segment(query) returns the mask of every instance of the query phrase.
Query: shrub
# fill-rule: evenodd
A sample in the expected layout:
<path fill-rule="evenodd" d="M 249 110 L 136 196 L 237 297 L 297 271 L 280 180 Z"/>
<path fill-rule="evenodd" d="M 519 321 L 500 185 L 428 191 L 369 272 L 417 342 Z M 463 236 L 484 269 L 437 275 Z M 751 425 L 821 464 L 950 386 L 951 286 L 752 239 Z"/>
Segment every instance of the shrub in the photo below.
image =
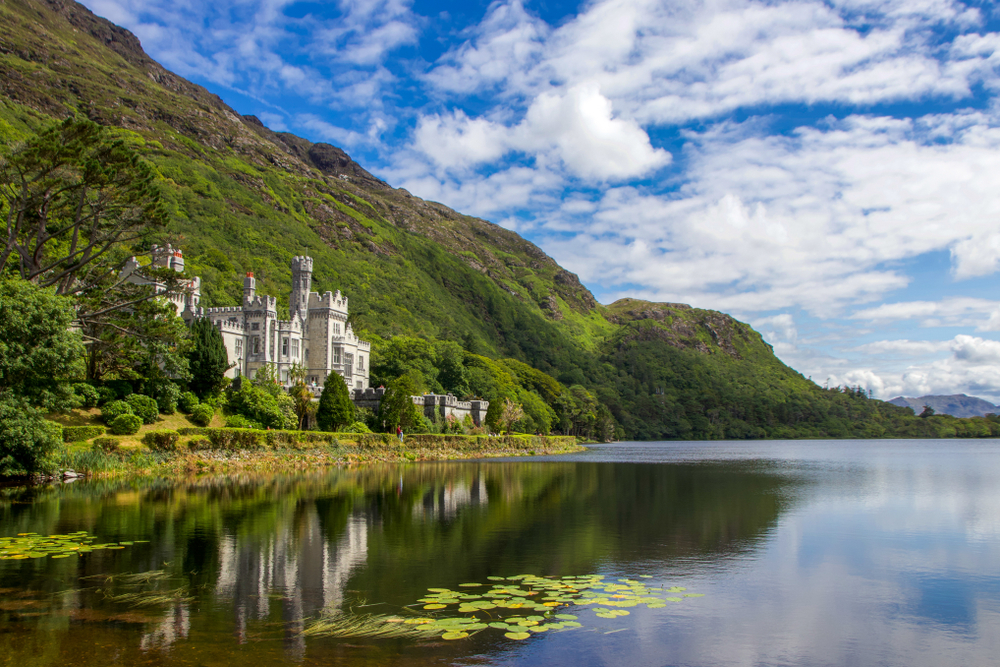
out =
<path fill-rule="evenodd" d="M 235 450 L 242 449 L 258 449 L 262 447 L 265 441 L 265 437 L 268 432 L 254 429 L 211 429 L 208 435 L 213 447 L 219 449 Z"/>
<path fill-rule="evenodd" d="M 105 386 L 115 392 L 117 398 L 124 399 L 133 393 L 133 388 L 130 382 L 123 380 L 113 380 L 105 382 Z"/>
<path fill-rule="evenodd" d="M 88 440 L 105 434 L 106 429 L 101 426 L 67 426 L 63 428 L 63 438 L 64 442 L 79 442 Z"/>
<path fill-rule="evenodd" d="M 31 407 L 21 400 L 16 399 L 8 395 L 0 395 L 0 476 L 29 474 L 39 472 L 49 472 L 55 469 L 56 463 L 55 457 L 63 438 L 60 425 L 44 419 L 40 410 Z"/>
<path fill-rule="evenodd" d="M 120 442 L 117 438 L 107 437 L 94 438 L 93 444 L 94 448 L 108 454 L 118 451 Z"/>
<path fill-rule="evenodd" d="M 188 391 L 181 394 L 178 400 L 178 406 L 181 411 L 186 414 L 191 414 L 195 407 L 199 406 L 199 399 L 195 393 Z"/>
<path fill-rule="evenodd" d="M 81 407 L 89 409 L 97 406 L 100 400 L 100 395 L 97 389 L 90 385 L 85 383 L 77 383 L 72 385 L 72 388 L 77 397 L 79 398 Z"/>
<path fill-rule="evenodd" d="M 110 434 L 118 435 L 132 435 L 138 432 L 144 421 L 139 416 L 131 414 L 122 414 L 110 422 L 109 427 Z"/>
<path fill-rule="evenodd" d="M 144 424 L 152 424 L 157 420 L 159 409 L 156 401 L 151 397 L 140 394 L 131 394 L 126 398 L 126 402 L 132 407 L 133 414 L 139 416 Z"/>
<path fill-rule="evenodd" d="M 117 393 L 109 387 L 103 386 L 98 388 L 97 387 L 98 397 L 97 405 L 102 406 L 110 402 L 118 400 Z"/>
<path fill-rule="evenodd" d="M 194 423 L 200 426 L 209 426 L 214 415 L 214 410 L 210 405 L 204 404 L 198 404 L 192 411 L 190 419 Z"/>
<path fill-rule="evenodd" d="M 143 444 L 153 450 L 160 451 L 173 451 L 176 447 L 180 435 L 177 431 L 165 429 L 163 430 L 155 430 L 147 432 L 142 439 Z"/>
<path fill-rule="evenodd" d="M 356 421 L 341 432 L 348 433 L 360 434 L 373 433 L 364 422 Z"/>
<path fill-rule="evenodd" d="M 155 399 L 159 412 L 168 415 L 176 412 L 181 392 L 178 386 L 172 382 L 164 380 L 154 384 L 150 395 Z"/>
<path fill-rule="evenodd" d="M 261 429 L 261 425 L 253 420 L 248 419 L 244 416 L 239 414 L 234 415 L 230 415 L 226 417 L 225 426 L 228 428 L 255 429 Z"/>
<path fill-rule="evenodd" d="M 238 391 L 227 391 L 227 409 L 232 414 L 239 414 L 264 427 L 279 429 L 298 426 L 294 410 L 294 400 L 286 394 L 275 395 L 266 389 L 254 385 L 249 382 L 244 381 Z"/>
<path fill-rule="evenodd" d="M 102 420 L 109 426 L 116 418 L 122 415 L 129 415 L 134 414 L 133 410 L 130 404 L 124 401 L 118 400 L 114 400 L 107 403 L 102 407 L 101 412 Z"/>

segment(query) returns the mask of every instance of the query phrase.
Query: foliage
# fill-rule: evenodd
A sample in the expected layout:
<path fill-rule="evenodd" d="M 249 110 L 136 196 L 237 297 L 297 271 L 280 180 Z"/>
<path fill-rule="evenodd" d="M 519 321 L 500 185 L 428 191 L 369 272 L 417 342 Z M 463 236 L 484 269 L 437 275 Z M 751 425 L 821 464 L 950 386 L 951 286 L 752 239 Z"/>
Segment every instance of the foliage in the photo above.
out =
<path fill-rule="evenodd" d="M 155 423 L 158 417 L 159 409 L 156 401 L 152 397 L 140 394 L 131 394 L 125 400 L 132 409 L 132 413 L 140 417 L 143 424 L 151 424 Z"/>
<path fill-rule="evenodd" d="M 178 400 L 178 408 L 185 414 L 191 414 L 195 407 L 199 406 L 199 398 L 192 392 L 188 391 L 181 394 Z"/>
<path fill-rule="evenodd" d="M 175 449 L 180 436 L 177 431 L 166 429 L 161 430 L 154 430 L 146 432 L 142 439 L 143 444 L 155 451 L 172 451 Z"/>
<path fill-rule="evenodd" d="M 13 396 L 23 398 L 28 404 L 51 410 L 67 409 L 76 405 L 76 399 L 68 381 L 82 370 L 79 364 L 84 349 L 79 334 L 69 329 L 74 316 L 70 299 L 56 295 L 52 289 L 41 289 L 20 279 L 0 280 L 0 392 L 10 392 Z"/>
<path fill-rule="evenodd" d="M 413 403 L 412 396 L 417 393 L 416 383 L 412 374 L 408 372 L 391 381 L 388 385 L 380 403 L 377 420 L 381 430 L 388 432 L 396 431 L 397 425 L 407 432 L 419 427 L 424 428 L 424 422 L 422 411 Z"/>
<path fill-rule="evenodd" d="M 101 426 L 63 426 L 63 438 L 64 442 L 79 442 L 89 440 L 96 437 L 104 435 L 106 429 Z"/>
<path fill-rule="evenodd" d="M 191 376 L 189 383 L 191 390 L 201 398 L 223 389 L 225 373 L 231 366 L 222 336 L 216 326 L 207 318 L 197 318 L 192 321 L 190 329 L 192 342 L 188 355 L 189 369 Z"/>
<path fill-rule="evenodd" d="M 132 435 L 138 433 L 143 423 L 142 418 L 137 415 L 131 414 L 122 414 L 112 419 L 109 425 L 109 432 L 115 435 Z"/>
<path fill-rule="evenodd" d="M 362 421 L 356 421 L 338 432 L 360 434 L 372 433 L 371 429 Z"/>
<path fill-rule="evenodd" d="M 292 408 L 288 403 L 293 400 L 282 392 L 271 393 L 270 388 L 276 386 L 271 381 L 266 380 L 260 384 L 248 382 L 242 382 L 238 390 L 231 389 L 227 391 L 227 409 L 230 414 L 240 415 L 266 428 L 282 429 L 295 427 L 297 421 Z"/>
<path fill-rule="evenodd" d="M 320 398 L 316 416 L 318 428 L 322 431 L 337 431 L 355 421 L 355 410 L 344 379 L 337 372 L 332 372 L 325 380 L 323 391 Z"/>
<path fill-rule="evenodd" d="M 128 402 L 120 400 L 115 400 L 104 404 L 101 409 L 101 417 L 105 424 L 110 425 L 113 420 L 124 414 L 135 414 L 132 406 Z"/>
<path fill-rule="evenodd" d="M 87 409 L 93 408 L 97 406 L 100 400 L 100 395 L 99 390 L 87 383 L 73 383 L 72 388 L 80 406 Z"/>
<path fill-rule="evenodd" d="M 293 363 L 289 373 L 289 379 L 292 384 L 288 392 L 294 403 L 294 410 L 297 420 L 297 428 L 301 430 L 309 417 L 317 413 L 317 407 L 313 402 L 314 395 L 305 381 L 306 373 L 305 368 L 297 363 Z"/>
<path fill-rule="evenodd" d="M 500 423 L 507 434 L 510 434 L 513 424 L 518 421 L 525 415 L 521 405 L 512 401 L 508 398 L 504 398 L 503 404 L 501 412 Z"/>
<path fill-rule="evenodd" d="M 10 391 L 0 392 L 0 477 L 52 472 L 56 465 L 56 457 L 63 440 L 62 427 L 45 419 L 41 410 L 30 405 L 25 399 L 14 396 Z"/>
<path fill-rule="evenodd" d="M 208 426 L 211 422 L 215 413 L 215 409 L 209 404 L 202 403 L 197 405 L 192 409 L 190 418 L 193 423 L 202 426 Z"/>
<path fill-rule="evenodd" d="M 258 423 L 247 418 L 241 414 L 234 414 L 226 417 L 225 422 L 226 428 L 255 429 L 261 429 L 261 425 Z"/>
<path fill-rule="evenodd" d="M 151 229 L 165 225 L 167 213 L 160 200 L 156 171 L 121 139 L 115 139 L 109 129 L 83 118 L 70 118 L 40 132 L 0 160 L 0 208 L 5 214 L 5 244 L 0 247 L 0 275 L 13 266 L 22 278 L 43 286 L 56 286 L 61 294 L 76 294 L 98 281 L 114 267 L 115 249 L 144 238 Z"/>
<path fill-rule="evenodd" d="M 162 379 L 147 384 L 147 391 L 150 396 L 155 399 L 158 410 L 161 414 L 170 415 L 176 412 L 181 394 L 180 388 L 173 382 L 169 380 Z"/>
<path fill-rule="evenodd" d="M 97 405 L 102 406 L 107 403 L 118 399 L 118 395 L 113 388 L 106 386 L 97 387 L 98 395 L 98 400 Z"/>
<path fill-rule="evenodd" d="M 106 437 L 99 437 L 94 439 L 93 444 L 94 449 L 102 452 L 108 454 L 118 451 L 120 445 L 120 441 L 118 438 Z"/>

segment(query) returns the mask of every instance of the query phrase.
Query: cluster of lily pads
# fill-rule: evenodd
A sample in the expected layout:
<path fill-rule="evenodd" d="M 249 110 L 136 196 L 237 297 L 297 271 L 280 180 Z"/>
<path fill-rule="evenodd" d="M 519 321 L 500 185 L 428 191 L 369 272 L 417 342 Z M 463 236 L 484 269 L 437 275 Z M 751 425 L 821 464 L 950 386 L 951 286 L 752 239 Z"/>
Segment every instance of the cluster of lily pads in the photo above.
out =
<path fill-rule="evenodd" d="M 686 588 L 650 586 L 639 580 L 625 578 L 607 582 L 602 574 L 554 578 L 531 575 L 519 575 L 511 577 L 488 577 L 494 584 L 463 583 L 455 590 L 429 587 L 427 595 L 418 601 L 424 613 L 415 617 L 369 615 L 352 617 L 341 612 L 319 619 L 307 630 L 307 634 L 349 637 L 365 636 L 374 637 L 440 637 L 446 640 L 458 640 L 489 629 L 502 631 L 505 637 L 512 640 L 524 640 L 535 634 L 583 627 L 577 615 L 561 612 L 560 608 L 590 606 L 598 617 L 611 619 L 630 614 L 628 607 L 664 608 L 669 603 L 702 596 L 702 594 L 686 593 Z M 639 578 L 652 578 L 645 574 Z"/>
<path fill-rule="evenodd" d="M 35 558 L 64 558 L 100 550 L 118 550 L 146 540 L 126 541 L 111 543 L 95 543 L 97 536 L 90 536 L 85 530 L 69 534 L 44 536 L 34 533 L 20 533 L 15 537 L 0 537 L 0 560 L 19 560 Z"/>

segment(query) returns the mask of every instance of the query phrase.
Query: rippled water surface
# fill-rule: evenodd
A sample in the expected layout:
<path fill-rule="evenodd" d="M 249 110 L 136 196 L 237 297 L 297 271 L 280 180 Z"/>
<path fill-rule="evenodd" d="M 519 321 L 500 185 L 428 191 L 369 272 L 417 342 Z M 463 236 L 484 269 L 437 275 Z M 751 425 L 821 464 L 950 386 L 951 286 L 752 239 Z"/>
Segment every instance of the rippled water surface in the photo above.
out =
<path fill-rule="evenodd" d="M 80 556 L 0 561 L 0 664 L 9 665 L 446 664 L 469 665 L 997 665 L 1000 643 L 1000 447 L 992 441 L 799 441 L 795 442 L 629 443 L 601 446 L 568 457 L 358 468 L 295 476 L 190 479 L 186 481 L 82 482 L 52 487 L 0 488 L 0 538 L 20 533 L 59 534 L 85 530 L 103 542 L 138 542 L 122 549 L 96 551 Z M 323 609 L 401 615 L 430 589 L 521 574 L 555 576 L 600 574 L 704 593 L 661 608 L 632 607 L 630 616 L 598 619 L 590 606 L 563 610 L 578 615 L 583 626 L 512 641 L 492 629 L 458 641 L 313 637 L 301 634 Z"/>

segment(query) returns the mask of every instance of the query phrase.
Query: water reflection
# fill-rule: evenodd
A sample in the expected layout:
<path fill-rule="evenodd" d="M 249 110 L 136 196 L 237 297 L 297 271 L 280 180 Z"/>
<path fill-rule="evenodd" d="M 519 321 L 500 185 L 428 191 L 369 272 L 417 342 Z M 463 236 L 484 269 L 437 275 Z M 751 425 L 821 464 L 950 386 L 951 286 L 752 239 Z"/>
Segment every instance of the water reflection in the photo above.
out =
<path fill-rule="evenodd" d="M 1000 647 L 1000 447 L 990 444 L 867 443 L 791 443 L 631 444 L 548 461 L 528 460 L 373 467 L 290 477 L 203 478 L 186 482 L 84 482 L 62 487 L 0 489 L 0 534 L 89 532 L 107 541 L 148 539 L 151 543 L 74 559 L 0 562 L 0 654 L 16 665 L 95 664 L 373 664 L 712 664 L 986 664 Z M 570 575 L 594 572 L 615 576 L 645 574 L 708 594 L 695 603 L 637 612 L 624 621 L 591 622 L 579 633 L 549 634 L 518 645 L 486 633 L 461 642 L 351 641 L 302 637 L 302 625 L 326 607 L 392 614 L 417 600 L 426 589 L 510 574 Z M 123 593 L 175 598 L 146 607 L 113 601 Z M 162 572 L 154 581 L 129 585 L 125 573 Z"/>
<path fill-rule="evenodd" d="M 748 550 L 773 527 L 787 498 L 788 478 L 739 468 L 517 462 L 375 467 L 293 477 L 206 478 L 178 484 L 161 481 L 77 483 L 71 486 L 0 490 L 0 523 L 3 535 L 21 532 L 58 533 L 85 530 L 107 541 L 147 539 L 151 542 L 115 552 L 95 552 L 79 559 L 0 562 L 0 587 L 19 591 L 29 606 L 6 605 L 0 613 L 0 647 L 13 655 L 23 650 L 21 638 L 46 631 L 49 643 L 69 651 L 92 626 L 116 626 L 113 643 L 118 650 L 163 653 L 196 647 L 201 651 L 279 641 L 283 658 L 301 661 L 308 657 L 302 622 L 322 609 L 368 605 L 386 610 L 413 603 L 428 586 L 446 586 L 501 573 L 579 574 L 597 571 L 611 563 L 661 562 L 675 557 L 718 558 Z M 195 601 L 134 610 L 108 601 L 106 592 L 84 585 L 91 575 L 162 570 Z M 54 617 L 73 621 L 53 629 Z M 332 642 L 316 641 L 318 651 Z"/>

